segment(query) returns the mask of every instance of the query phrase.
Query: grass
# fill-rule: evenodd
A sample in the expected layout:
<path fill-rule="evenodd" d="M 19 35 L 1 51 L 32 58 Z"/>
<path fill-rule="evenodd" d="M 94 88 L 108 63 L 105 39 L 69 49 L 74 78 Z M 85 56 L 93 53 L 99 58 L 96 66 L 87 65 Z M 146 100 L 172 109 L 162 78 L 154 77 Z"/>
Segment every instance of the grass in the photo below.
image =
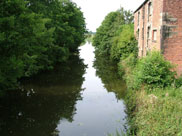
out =
<path fill-rule="evenodd" d="M 141 59 L 136 61 L 136 65 L 132 65 L 133 56 L 129 57 L 126 59 L 121 61 L 120 66 L 122 71 L 124 71 L 124 78 L 126 81 L 128 88 L 127 94 L 125 100 L 128 110 L 127 110 L 129 117 L 130 132 L 133 132 L 137 136 L 182 136 L 182 88 L 175 88 L 175 86 L 178 87 L 182 86 L 182 78 L 176 79 L 170 71 L 172 67 L 169 63 L 162 58 L 158 60 L 160 54 L 155 53 L 153 54 Z M 140 84 L 139 86 L 135 85 L 138 81 Z M 136 66 L 141 66 L 140 69 Z M 150 82 L 146 82 L 147 79 Z M 133 135 L 132 133 L 128 136 Z"/>
<path fill-rule="evenodd" d="M 168 89 L 156 89 L 151 91 L 143 90 L 138 91 L 134 91 L 128 96 L 126 101 L 128 105 L 134 107 L 131 112 L 131 124 L 134 128 L 136 132 L 135 132 L 137 136 L 182 136 L 182 89 L 166 88 Z M 132 100 L 135 99 L 135 101 Z"/>
<path fill-rule="evenodd" d="M 121 130 L 120 132 L 117 130 L 115 135 L 113 134 L 107 134 L 107 136 L 130 136 L 134 136 L 134 134 L 130 134 L 129 132 L 124 132 Z"/>

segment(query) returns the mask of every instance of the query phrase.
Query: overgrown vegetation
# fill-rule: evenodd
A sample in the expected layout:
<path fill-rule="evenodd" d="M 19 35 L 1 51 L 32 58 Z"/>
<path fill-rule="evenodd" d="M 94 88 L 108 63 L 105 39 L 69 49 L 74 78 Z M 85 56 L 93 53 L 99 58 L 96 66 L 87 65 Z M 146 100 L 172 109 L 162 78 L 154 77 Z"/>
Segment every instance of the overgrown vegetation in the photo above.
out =
<path fill-rule="evenodd" d="M 180 127 L 182 124 L 182 110 L 181 103 L 182 105 L 181 93 L 182 77 L 177 78 L 176 73 L 174 70 L 175 66 L 170 63 L 164 59 L 160 52 L 155 51 L 149 52 L 147 56 L 142 58 L 137 57 L 138 52 L 137 42 L 134 36 L 132 20 L 127 21 L 127 15 L 132 19 L 131 14 L 125 14 L 129 12 L 122 9 L 115 12 L 110 13 L 105 19 L 100 27 L 98 28 L 93 42 L 96 49 L 96 54 L 101 54 L 109 57 L 113 60 L 118 63 L 118 74 L 124 78 L 127 84 L 128 89 L 125 101 L 128 107 L 127 111 L 130 117 L 129 119 L 130 131 L 129 135 L 146 136 L 150 135 L 163 136 L 182 135 L 182 131 Z M 120 19 L 120 23 L 116 22 Z"/>
<path fill-rule="evenodd" d="M 181 89 L 167 88 L 163 89 L 159 88 L 160 89 L 153 89 L 152 91 L 144 90 L 136 91 L 130 90 L 130 96 L 128 93 L 127 97 L 126 102 L 129 106 L 131 126 L 132 126 L 131 131 L 134 131 L 137 136 L 149 135 L 150 136 L 156 135 L 157 136 L 180 136 L 182 133 L 181 127 L 182 123 L 182 108 L 181 103 L 182 105 Z"/>
<path fill-rule="evenodd" d="M 124 24 L 126 25 L 122 25 L 120 29 L 121 32 L 120 32 L 119 36 L 114 37 L 113 43 L 111 49 L 111 53 L 110 55 L 113 60 L 115 60 L 119 61 L 120 59 L 122 60 L 126 58 L 132 53 L 137 57 L 137 51 L 138 49 L 136 45 L 137 45 L 137 42 L 134 36 L 134 28 L 133 24 Z"/>
<path fill-rule="evenodd" d="M 181 135 L 181 129 L 177 126 L 181 126 L 182 117 L 181 114 L 182 107 L 177 105 L 182 103 L 181 98 L 180 92 L 182 91 L 179 87 L 179 79 L 176 79 L 175 78 L 176 73 L 172 70 L 173 66 L 167 61 L 163 57 L 159 52 L 152 52 L 145 57 L 138 60 L 132 56 L 122 61 L 120 65 L 122 69 L 125 73 L 124 78 L 127 83 L 128 89 L 125 101 L 128 107 L 128 114 L 130 118 L 129 120 L 131 126 L 130 131 L 138 136 L 149 135 L 165 136 L 168 135 Z M 178 83 L 174 83 L 178 80 Z M 131 60 L 136 60 L 135 62 Z"/>
<path fill-rule="evenodd" d="M 5 89 L 12 88 L 17 84 L 17 80 L 22 77 L 28 77 L 39 72 L 41 70 L 52 69 L 55 63 L 67 61 L 68 57 L 73 53 L 77 51 L 78 46 L 84 41 L 86 29 L 85 28 L 85 22 L 83 16 L 83 14 L 80 10 L 76 5 L 76 4 L 68 0 L 56 0 L 52 1 L 48 0 L 31 0 L 27 1 L 23 0 L 0 0 L 0 57 L 0 89 Z"/>
<path fill-rule="evenodd" d="M 95 36 L 93 40 L 93 47 L 94 45 L 97 51 L 98 49 L 99 54 L 105 54 L 110 55 L 111 51 L 111 48 L 113 43 L 114 37 L 118 36 L 119 35 L 121 30 L 120 27 L 125 24 L 129 24 L 132 23 L 133 19 L 132 13 L 129 11 L 125 11 L 122 7 L 121 9 L 115 12 L 112 12 L 108 14 L 105 18 L 105 19 L 102 23 L 102 25 L 98 28 Z"/>
<path fill-rule="evenodd" d="M 131 57 L 136 57 L 134 56 L 130 57 L 122 61 L 120 64 L 125 70 L 123 71 L 128 71 L 125 69 L 129 69 L 130 73 L 126 73 L 126 75 L 128 78 L 126 77 L 126 80 L 128 84 L 132 89 L 136 90 L 141 88 L 145 86 L 151 89 L 154 88 L 163 88 L 171 86 L 174 83 L 175 79 L 176 72 L 171 70 L 175 67 L 170 63 L 171 62 L 166 61 L 162 55 L 158 52 L 156 51 L 150 52 L 147 56 L 137 60 Z M 133 59 L 133 61 L 138 61 L 136 62 L 132 62 L 132 60 Z"/>

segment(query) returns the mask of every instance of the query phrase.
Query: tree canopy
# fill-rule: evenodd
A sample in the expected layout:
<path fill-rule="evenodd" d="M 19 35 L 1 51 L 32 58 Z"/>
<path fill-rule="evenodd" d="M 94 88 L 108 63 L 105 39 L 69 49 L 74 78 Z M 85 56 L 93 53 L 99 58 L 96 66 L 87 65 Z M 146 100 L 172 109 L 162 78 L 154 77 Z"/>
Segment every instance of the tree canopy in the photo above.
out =
<path fill-rule="evenodd" d="M 129 24 L 133 22 L 133 16 L 131 11 L 127 11 L 122 8 L 114 12 L 109 13 L 105 18 L 101 25 L 97 30 L 96 34 L 93 40 L 93 44 L 95 47 L 97 51 L 98 49 L 100 53 L 103 53 L 110 54 L 111 47 L 113 43 L 113 37 L 114 37 L 120 34 L 122 25 L 127 24 Z"/>
<path fill-rule="evenodd" d="M 31 0 L 27 1 L 23 0 L 1 0 L 0 3 L 0 64 L 0 89 L 5 88 L 9 88 L 14 87 L 17 83 L 17 79 L 26 76 L 30 76 L 42 70 L 53 68 L 54 64 L 58 62 L 62 62 L 67 60 L 71 53 L 76 52 L 79 46 L 84 40 L 85 36 L 84 35 L 86 31 L 84 18 L 82 13 L 75 3 L 68 0 Z"/>

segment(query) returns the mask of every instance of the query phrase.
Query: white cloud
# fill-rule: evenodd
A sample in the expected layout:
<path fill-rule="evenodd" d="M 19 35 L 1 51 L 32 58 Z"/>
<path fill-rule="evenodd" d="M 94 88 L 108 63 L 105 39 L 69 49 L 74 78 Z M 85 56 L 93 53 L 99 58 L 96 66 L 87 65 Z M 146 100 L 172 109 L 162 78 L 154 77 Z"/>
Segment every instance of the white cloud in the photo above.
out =
<path fill-rule="evenodd" d="M 112 11 L 115 11 L 121 7 L 124 7 L 124 9 L 131 10 L 133 11 L 139 7 L 139 5 L 141 5 L 144 0 L 71 0 L 74 2 L 79 6 L 84 13 L 84 17 L 86 18 L 87 27 L 89 30 L 96 31 L 96 27 L 97 29 L 99 27 L 101 23 L 104 19 L 107 14 Z"/>

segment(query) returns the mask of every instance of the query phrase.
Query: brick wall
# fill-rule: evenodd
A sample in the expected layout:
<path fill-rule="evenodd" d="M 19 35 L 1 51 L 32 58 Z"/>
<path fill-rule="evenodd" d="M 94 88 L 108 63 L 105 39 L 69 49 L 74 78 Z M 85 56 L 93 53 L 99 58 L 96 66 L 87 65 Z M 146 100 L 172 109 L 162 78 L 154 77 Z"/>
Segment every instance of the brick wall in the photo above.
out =
<path fill-rule="evenodd" d="M 134 15 L 135 35 L 138 39 L 139 57 L 142 57 L 146 55 L 148 51 L 153 50 L 157 50 L 161 51 L 166 59 L 177 65 L 176 69 L 178 74 L 178 75 L 182 74 L 182 0 L 146 0 L 141 8 L 137 11 L 136 11 Z M 150 15 L 149 16 L 148 9 L 150 1 L 152 4 L 152 14 Z M 140 11 L 139 26 L 138 23 L 138 14 Z M 156 32 L 156 39 L 154 42 L 154 32 Z M 138 29 L 139 31 L 139 38 L 138 38 L 137 33 Z M 148 33 L 148 28 L 149 26 L 150 28 L 150 32 Z M 148 34 L 151 35 L 148 38 Z"/>
<path fill-rule="evenodd" d="M 152 1 L 153 5 L 153 11 L 151 23 L 152 29 L 151 33 L 152 37 L 150 38 L 150 42 L 151 50 L 159 50 L 160 52 L 161 48 L 161 31 L 162 27 L 161 29 L 162 23 L 162 14 L 163 4 L 163 0 L 154 0 Z M 157 31 L 157 37 L 155 42 L 153 39 L 153 35 L 154 37 L 153 32 L 156 31 Z"/>
<path fill-rule="evenodd" d="M 139 57 L 141 57 L 146 56 L 147 52 L 154 49 L 158 50 L 162 49 L 160 48 L 161 42 L 161 37 L 160 33 L 162 21 L 162 0 L 147 0 L 144 5 L 136 12 L 135 11 L 134 17 L 135 31 L 135 35 L 137 38 L 137 31 L 140 30 L 138 41 L 139 53 Z M 157 34 L 157 39 L 155 42 L 153 39 L 153 30 L 155 30 Z M 149 3 L 153 4 L 152 5 L 151 12 L 153 14 L 149 14 Z M 138 27 L 138 14 L 140 11 L 140 21 L 139 19 L 140 24 Z M 149 33 L 148 31 L 150 27 L 150 29 Z"/>
<path fill-rule="evenodd" d="M 136 36 L 138 40 L 139 56 L 141 57 L 146 55 L 146 31 L 147 15 L 147 7 L 145 4 L 144 6 L 140 8 L 136 13 L 135 11 L 134 17 L 135 35 Z"/>
<path fill-rule="evenodd" d="M 178 75 L 182 74 L 182 0 L 164 0 L 163 11 L 163 41 L 162 46 L 164 57 L 168 60 L 177 65 L 176 69 L 178 73 Z"/>

